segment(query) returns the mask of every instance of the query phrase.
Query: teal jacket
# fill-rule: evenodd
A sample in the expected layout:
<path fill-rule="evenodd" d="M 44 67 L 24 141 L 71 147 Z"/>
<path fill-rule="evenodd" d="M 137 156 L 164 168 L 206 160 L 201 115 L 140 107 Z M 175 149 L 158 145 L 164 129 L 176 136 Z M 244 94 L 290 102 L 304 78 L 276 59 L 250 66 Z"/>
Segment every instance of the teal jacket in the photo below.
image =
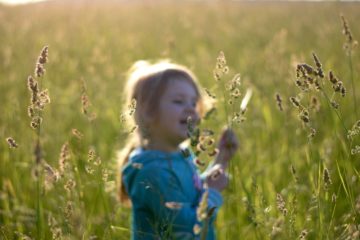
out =
<path fill-rule="evenodd" d="M 122 179 L 123 183 L 132 203 L 132 240 L 169 239 L 200 239 L 200 234 L 195 235 L 194 230 L 195 225 L 199 226 L 206 235 L 206 240 L 211 240 L 215 239 L 214 222 L 217 211 L 222 204 L 222 195 L 216 190 L 208 187 L 208 198 L 207 200 L 208 210 L 215 209 L 208 220 L 199 222 L 197 218 L 197 209 L 202 195 L 205 191 L 203 184 L 205 176 L 201 177 L 198 172 L 196 167 L 193 162 L 194 156 L 190 151 L 185 152 L 181 151 L 169 153 L 155 150 L 145 150 L 141 148 L 137 148 L 131 152 L 128 163 L 122 169 Z"/>

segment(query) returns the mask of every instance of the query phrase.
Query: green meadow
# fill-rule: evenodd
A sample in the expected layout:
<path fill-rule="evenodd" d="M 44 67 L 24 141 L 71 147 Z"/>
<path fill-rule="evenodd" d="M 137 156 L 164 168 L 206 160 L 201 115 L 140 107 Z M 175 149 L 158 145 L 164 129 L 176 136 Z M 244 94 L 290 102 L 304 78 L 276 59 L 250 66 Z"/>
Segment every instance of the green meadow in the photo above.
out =
<path fill-rule="evenodd" d="M 125 145 L 132 128 L 120 119 L 124 112 L 123 89 L 127 71 L 134 62 L 141 59 L 152 60 L 169 59 L 189 67 L 197 76 L 206 96 L 205 89 L 216 97 L 211 103 L 215 110 L 201 123 L 200 128 L 214 130 L 216 139 L 225 125 L 231 125 L 240 140 L 240 149 L 230 165 L 230 186 L 223 192 L 224 204 L 218 214 L 216 225 L 218 239 L 360 239 L 360 121 L 360 69 L 360 56 L 356 41 L 360 39 L 360 4 L 335 2 L 288 2 L 178 1 L 140 2 L 110 1 L 51 1 L 31 5 L 11 6 L 0 5 L 0 239 L 130 239 L 131 209 L 121 204 L 117 198 L 117 152 Z M 28 86 L 28 78 L 31 74 L 49 102 L 31 118 L 28 111 L 32 96 Z M 35 77 L 34 70 L 43 46 L 48 46 L 48 62 L 44 64 L 45 74 L 40 77 Z M 213 74 L 220 51 L 224 53 L 229 71 L 216 81 Z M 234 98 L 227 86 L 238 72 L 240 75 L 240 98 Z M 245 113 L 241 112 L 240 104 L 248 89 L 252 94 Z M 344 31 L 344 24 L 341 15 L 346 19 L 348 31 Z M 38 125 L 34 130 L 31 126 L 31 122 Z M 205 161 L 212 160 L 203 153 Z M 313 55 L 317 55 L 318 65 Z"/>

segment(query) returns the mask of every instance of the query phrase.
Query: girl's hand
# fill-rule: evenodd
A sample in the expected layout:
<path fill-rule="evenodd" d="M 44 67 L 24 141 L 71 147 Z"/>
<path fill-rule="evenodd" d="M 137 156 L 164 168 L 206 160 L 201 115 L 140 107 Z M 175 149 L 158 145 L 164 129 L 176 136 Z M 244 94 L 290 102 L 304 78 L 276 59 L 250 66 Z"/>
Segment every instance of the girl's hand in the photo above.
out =
<path fill-rule="evenodd" d="M 209 171 L 208 176 L 207 176 L 205 181 L 207 184 L 209 188 L 213 188 L 220 192 L 227 187 L 229 181 L 227 176 L 224 171 L 224 169 L 220 166 L 222 165 L 217 164 Z"/>
<path fill-rule="evenodd" d="M 225 167 L 226 169 L 229 160 L 234 156 L 236 152 L 239 147 L 239 143 L 234 131 L 228 128 L 229 129 L 224 130 L 222 134 L 218 145 L 219 153 L 215 161 L 215 163 L 221 164 L 225 170 Z"/>

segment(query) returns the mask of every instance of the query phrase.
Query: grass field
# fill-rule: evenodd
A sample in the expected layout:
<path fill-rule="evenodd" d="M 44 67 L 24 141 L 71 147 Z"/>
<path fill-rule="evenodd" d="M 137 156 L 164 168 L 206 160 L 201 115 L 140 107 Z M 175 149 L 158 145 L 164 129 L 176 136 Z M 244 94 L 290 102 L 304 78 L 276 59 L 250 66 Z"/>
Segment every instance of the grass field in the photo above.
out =
<path fill-rule="evenodd" d="M 253 95 L 247 107 L 245 122 L 231 124 L 241 141 L 241 148 L 230 166 L 231 180 L 228 189 L 224 192 L 225 202 L 217 217 L 217 239 L 360 239 L 360 123 L 356 124 L 360 117 L 360 57 L 358 48 L 343 49 L 348 38 L 343 34 L 343 24 L 340 14 L 347 20 L 354 41 L 359 39 L 360 4 L 332 2 L 296 3 L 239 2 L 223 1 L 172 3 L 168 1 L 155 3 L 107 2 L 54 2 L 13 7 L 0 6 L 0 239 L 130 239 L 130 210 L 117 201 L 116 177 L 119 170 L 116 165 L 116 152 L 125 144 L 129 129 L 121 122 L 123 86 L 128 68 L 137 60 L 167 58 L 190 67 L 198 77 L 202 86 L 217 96 L 216 111 L 200 128 L 211 128 L 218 134 L 240 108 L 237 100 L 232 106 L 227 105 L 231 97 L 221 87 L 237 73 L 241 74 L 241 92 L 243 97 L 247 89 L 252 89 Z M 39 53 L 44 46 L 49 46 L 49 62 L 45 64 L 46 74 L 42 77 L 36 78 L 42 90 L 48 89 L 51 100 L 37 116 L 43 118 L 39 129 L 31 129 L 28 112 L 31 96 L 27 81 L 29 75 L 33 76 Z M 318 55 L 325 78 L 309 74 L 317 84 L 311 84 L 307 89 L 305 80 L 309 75 L 305 68 L 299 69 L 297 78 L 297 65 L 306 63 L 317 69 L 312 53 Z M 220 50 L 224 52 L 229 70 L 219 82 L 214 79 L 213 73 Z M 334 93 L 335 85 L 329 81 L 329 70 L 341 80 L 346 91 Z M 82 101 L 87 99 L 91 104 L 84 115 Z M 7 139 L 12 137 L 18 146 L 10 149 Z M 279 109 L 276 94 L 280 95 L 283 111 Z M 300 107 L 295 107 L 290 97 L 301 103 Z M 59 166 L 59 158 L 68 164 Z M 297 86 L 296 80 L 301 80 L 301 87 Z"/>

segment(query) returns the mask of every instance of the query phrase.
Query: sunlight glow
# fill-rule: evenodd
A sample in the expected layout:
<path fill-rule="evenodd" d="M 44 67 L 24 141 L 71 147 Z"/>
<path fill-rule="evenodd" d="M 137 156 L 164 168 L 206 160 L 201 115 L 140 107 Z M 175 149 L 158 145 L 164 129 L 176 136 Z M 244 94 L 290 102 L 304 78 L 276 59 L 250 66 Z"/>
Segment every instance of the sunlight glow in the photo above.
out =
<path fill-rule="evenodd" d="M 11 5 L 15 5 L 28 4 L 42 2 L 47 0 L 0 0 L 0 4 Z"/>

